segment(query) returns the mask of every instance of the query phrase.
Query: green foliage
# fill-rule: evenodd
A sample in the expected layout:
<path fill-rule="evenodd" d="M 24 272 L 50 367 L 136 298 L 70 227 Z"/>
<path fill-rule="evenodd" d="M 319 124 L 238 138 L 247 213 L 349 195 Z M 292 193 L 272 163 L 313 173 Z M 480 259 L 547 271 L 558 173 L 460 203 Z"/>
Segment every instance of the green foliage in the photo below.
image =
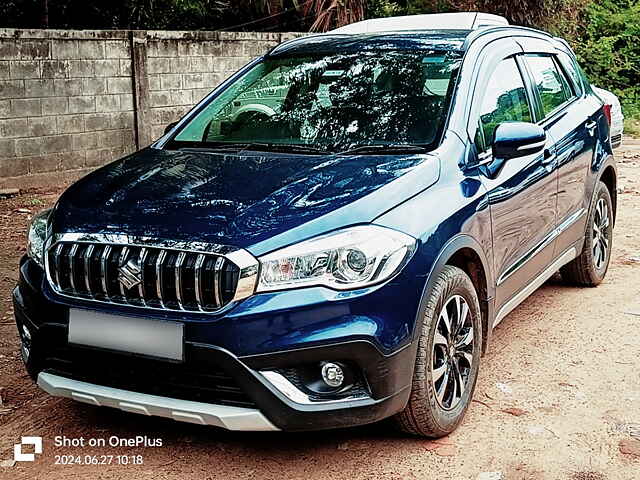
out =
<path fill-rule="evenodd" d="M 578 28 L 575 36 L 569 40 L 591 82 L 598 86 L 612 91 L 619 96 L 626 116 L 640 118 L 640 2 L 628 0 L 600 0 L 588 4 L 579 17 Z"/>
<path fill-rule="evenodd" d="M 624 121 L 624 133 L 635 137 L 640 138 L 640 114 L 638 114 L 636 109 L 636 116 L 629 116 L 629 112 L 626 112 L 627 116 Z"/>
<path fill-rule="evenodd" d="M 398 16 L 404 14 L 403 9 L 397 2 L 390 0 L 369 0 L 368 4 L 367 17 L 370 18 L 378 18 Z"/>

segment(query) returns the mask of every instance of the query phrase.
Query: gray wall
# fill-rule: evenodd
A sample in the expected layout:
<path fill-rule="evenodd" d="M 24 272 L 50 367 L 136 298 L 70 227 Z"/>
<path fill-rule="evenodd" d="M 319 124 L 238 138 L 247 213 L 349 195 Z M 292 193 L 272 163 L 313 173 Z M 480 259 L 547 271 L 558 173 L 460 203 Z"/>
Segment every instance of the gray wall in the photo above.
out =
<path fill-rule="evenodd" d="M 51 178 L 55 172 L 63 177 L 87 171 L 145 146 L 161 135 L 166 124 L 176 120 L 228 76 L 250 60 L 281 42 L 302 34 L 285 33 L 213 32 L 24 30 L 0 29 L 0 185 L 23 184 L 34 178 Z"/>

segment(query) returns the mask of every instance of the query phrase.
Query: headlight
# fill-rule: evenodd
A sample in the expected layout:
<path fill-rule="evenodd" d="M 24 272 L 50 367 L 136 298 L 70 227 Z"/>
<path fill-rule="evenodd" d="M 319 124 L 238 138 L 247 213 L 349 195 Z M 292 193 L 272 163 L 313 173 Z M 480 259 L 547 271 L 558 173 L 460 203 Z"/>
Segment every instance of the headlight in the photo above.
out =
<path fill-rule="evenodd" d="M 314 238 L 260 257 L 261 271 L 257 291 L 259 292 L 315 285 L 321 285 L 340 290 L 344 290 L 364 287 L 387 280 L 402 269 L 410 259 L 415 249 L 416 241 L 413 237 L 384 227 L 371 225 L 352 227 Z"/>
<path fill-rule="evenodd" d="M 47 209 L 33 216 L 28 232 L 27 255 L 44 268 L 44 245 L 47 234 L 47 222 L 51 209 Z"/>

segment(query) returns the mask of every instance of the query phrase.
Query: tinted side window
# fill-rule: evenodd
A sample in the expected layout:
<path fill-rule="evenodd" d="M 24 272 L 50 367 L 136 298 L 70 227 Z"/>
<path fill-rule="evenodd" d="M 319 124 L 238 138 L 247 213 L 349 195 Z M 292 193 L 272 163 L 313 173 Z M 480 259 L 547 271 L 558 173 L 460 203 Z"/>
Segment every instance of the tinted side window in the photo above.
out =
<path fill-rule="evenodd" d="M 578 95 L 581 95 L 583 92 L 582 78 L 577 68 L 579 68 L 574 59 L 564 52 L 560 52 L 558 57 L 565 71 L 567 72 Z"/>
<path fill-rule="evenodd" d="M 538 91 L 541 100 L 543 112 L 546 117 L 557 108 L 573 96 L 571 89 L 566 79 L 556 64 L 551 56 L 541 55 L 527 55 L 526 57 L 531 71 L 535 87 Z"/>
<path fill-rule="evenodd" d="M 528 102 L 524 83 L 516 62 L 512 57 L 500 62 L 489 80 L 481 106 L 479 128 L 476 137 L 476 143 L 479 152 L 486 150 L 492 142 L 495 129 L 500 123 L 517 121 L 528 122 L 532 121 L 531 111 Z"/>

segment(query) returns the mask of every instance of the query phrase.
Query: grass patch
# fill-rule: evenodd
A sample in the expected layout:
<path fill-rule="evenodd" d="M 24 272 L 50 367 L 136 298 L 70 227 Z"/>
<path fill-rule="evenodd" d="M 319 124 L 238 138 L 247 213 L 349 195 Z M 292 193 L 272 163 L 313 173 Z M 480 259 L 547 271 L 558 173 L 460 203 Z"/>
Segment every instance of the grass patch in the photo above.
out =
<path fill-rule="evenodd" d="M 635 115 L 631 117 L 625 117 L 624 122 L 624 132 L 625 134 L 636 138 L 640 138 L 640 115 Z"/>

